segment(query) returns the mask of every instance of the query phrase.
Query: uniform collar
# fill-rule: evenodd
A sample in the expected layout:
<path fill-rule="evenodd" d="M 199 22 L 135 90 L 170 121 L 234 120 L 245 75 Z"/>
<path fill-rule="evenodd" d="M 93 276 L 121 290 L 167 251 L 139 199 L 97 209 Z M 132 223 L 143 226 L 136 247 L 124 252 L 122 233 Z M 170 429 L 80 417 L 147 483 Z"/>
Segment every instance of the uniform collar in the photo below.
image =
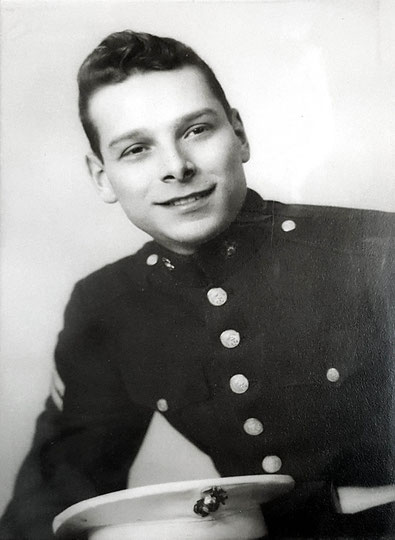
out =
<path fill-rule="evenodd" d="M 155 242 L 149 244 L 149 252 L 147 260 L 155 261 L 153 278 L 167 281 L 170 280 L 178 284 L 195 287 L 207 287 L 218 286 L 256 254 L 265 240 L 269 237 L 273 218 L 273 207 L 272 203 L 265 201 L 253 190 L 248 189 L 246 198 L 242 208 L 235 220 L 225 232 L 201 246 L 197 252 L 192 255 L 179 255 L 167 249 Z"/>

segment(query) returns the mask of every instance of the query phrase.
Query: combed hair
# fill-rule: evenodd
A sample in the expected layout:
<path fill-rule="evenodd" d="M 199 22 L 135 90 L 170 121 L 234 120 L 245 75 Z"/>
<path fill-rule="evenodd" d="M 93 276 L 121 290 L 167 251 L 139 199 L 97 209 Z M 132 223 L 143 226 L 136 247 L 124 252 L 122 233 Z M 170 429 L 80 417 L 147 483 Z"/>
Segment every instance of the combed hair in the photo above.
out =
<path fill-rule="evenodd" d="M 230 119 L 231 109 L 224 92 L 214 73 L 208 65 L 196 54 L 194 50 L 181 42 L 171 38 L 157 36 L 146 33 L 141 33 L 130 30 L 126 30 L 119 32 L 113 33 L 104 39 L 85 60 L 78 71 L 79 101 L 79 113 L 82 124 L 93 152 L 102 160 L 99 135 L 95 126 L 89 115 L 89 103 L 91 98 L 96 91 L 103 87 L 123 82 L 134 73 L 142 73 L 152 71 L 167 71 L 189 66 L 195 66 L 201 70 L 212 92 L 225 109 L 226 114 Z"/>

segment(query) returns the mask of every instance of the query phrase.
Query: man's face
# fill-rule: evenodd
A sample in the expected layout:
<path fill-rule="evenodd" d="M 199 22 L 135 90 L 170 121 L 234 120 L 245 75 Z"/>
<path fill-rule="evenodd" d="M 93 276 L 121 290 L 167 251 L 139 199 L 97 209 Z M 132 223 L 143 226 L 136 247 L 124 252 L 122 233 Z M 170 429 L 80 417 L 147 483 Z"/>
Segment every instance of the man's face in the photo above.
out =
<path fill-rule="evenodd" d="M 185 254 L 193 253 L 196 247 L 222 232 L 234 219 L 242 206 L 246 192 L 246 182 L 242 164 L 249 160 L 249 149 L 241 121 L 236 111 L 232 111 L 231 122 L 227 117 L 223 107 L 213 94 L 199 68 L 185 67 L 177 70 L 134 74 L 123 82 L 102 88 L 93 95 L 90 104 L 90 114 L 99 134 L 103 163 L 94 156 L 88 156 L 89 169 L 102 197 L 107 202 L 119 201 L 129 220 L 160 243 L 175 252 Z"/>

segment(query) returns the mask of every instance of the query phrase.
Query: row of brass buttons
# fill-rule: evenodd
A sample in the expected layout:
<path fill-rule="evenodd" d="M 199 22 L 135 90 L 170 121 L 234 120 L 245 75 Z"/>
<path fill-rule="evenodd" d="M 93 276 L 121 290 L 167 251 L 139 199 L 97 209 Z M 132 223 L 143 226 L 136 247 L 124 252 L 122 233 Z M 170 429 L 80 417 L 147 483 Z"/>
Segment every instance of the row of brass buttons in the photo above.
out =
<path fill-rule="evenodd" d="M 235 374 L 230 379 L 229 383 L 231 391 L 237 394 L 243 394 L 249 389 L 249 381 L 245 375 L 241 374 Z M 237 347 L 240 342 L 240 333 L 233 329 L 229 329 L 222 332 L 220 336 L 220 340 L 223 346 L 230 349 Z M 281 469 L 282 461 L 278 456 L 273 455 L 264 457 L 262 461 L 262 467 L 265 472 L 270 473 L 276 473 Z M 220 288 L 213 288 L 208 291 L 207 296 L 210 303 L 215 306 L 221 306 L 227 301 L 227 292 Z M 260 420 L 253 418 L 248 418 L 243 425 L 244 430 L 248 435 L 255 436 L 260 435 L 263 431 L 263 425 Z"/>

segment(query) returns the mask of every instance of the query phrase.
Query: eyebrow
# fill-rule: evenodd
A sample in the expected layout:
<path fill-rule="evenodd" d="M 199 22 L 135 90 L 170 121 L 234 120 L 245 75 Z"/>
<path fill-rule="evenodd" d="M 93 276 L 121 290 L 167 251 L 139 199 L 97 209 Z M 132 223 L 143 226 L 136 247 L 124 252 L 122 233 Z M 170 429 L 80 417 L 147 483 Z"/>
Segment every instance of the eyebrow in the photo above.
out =
<path fill-rule="evenodd" d="M 213 115 L 218 116 L 217 110 L 210 108 L 205 108 L 200 110 L 190 113 L 181 117 L 176 120 L 175 124 L 178 126 L 191 121 L 196 120 L 203 116 L 208 115 Z M 148 132 L 144 129 L 133 129 L 122 134 L 114 139 L 109 143 L 108 147 L 111 148 L 115 146 L 120 143 L 130 140 L 137 137 L 146 136 Z"/>

